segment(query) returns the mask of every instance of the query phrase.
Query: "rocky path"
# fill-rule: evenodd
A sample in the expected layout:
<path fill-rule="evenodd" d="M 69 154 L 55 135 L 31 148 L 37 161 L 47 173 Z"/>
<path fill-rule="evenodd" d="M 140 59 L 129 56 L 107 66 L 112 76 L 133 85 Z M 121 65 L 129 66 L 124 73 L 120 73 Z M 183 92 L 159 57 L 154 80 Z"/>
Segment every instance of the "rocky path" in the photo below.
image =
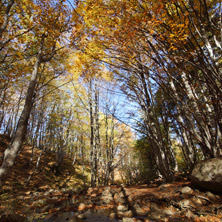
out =
<path fill-rule="evenodd" d="M 198 190 L 192 189 L 189 182 L 185 185 L 184 182 L 182 187 L 180 183 L 168 184 L 150 187 L 145 185 L 143 186 L 132 187 L 116 186 L 90 188 L 80 195 L 78 201 L 75 196 L 71 198 L 77 206 L 72 208 L 74 208 L 74 216 L 76 219 L 81 219 L 84 221 L 124 221 L 122 222 L 144 221 L 222 221 L 222 196 L 207 192 L 202 192 Z M 47 222 L 51 222 L 50 217 L 47 221 Z"/>
<path fill-rule="evenodd" d="M 37 197 L 36 192 L 28 194 L 33 196 L 33 202 L 30 206 L 33 212 L 26 215 L 26 219 L 15 220 L 12 222 L 21 222 L 26 221 L 39 222 L 80 222 L 84 221 L 89 222 L 114 222 L 121 221 L 125 222 L 172 221 L 222 221 L 222 195 L 215 194 L 198 190 L 193 188 L 190 182 L 175 182 L 170 184 L 147 186 L 148 185 L 127 187 L 123 186 L 110 186 L 90 188 L 78 191 L 66 190 L 55 191 L 51 190 L 39 192 L 39 200 Z M 4 214 L 0 219 L 1 222 L 4 222 Z M 24 196 L 19 198 L 26 198 Z"/>

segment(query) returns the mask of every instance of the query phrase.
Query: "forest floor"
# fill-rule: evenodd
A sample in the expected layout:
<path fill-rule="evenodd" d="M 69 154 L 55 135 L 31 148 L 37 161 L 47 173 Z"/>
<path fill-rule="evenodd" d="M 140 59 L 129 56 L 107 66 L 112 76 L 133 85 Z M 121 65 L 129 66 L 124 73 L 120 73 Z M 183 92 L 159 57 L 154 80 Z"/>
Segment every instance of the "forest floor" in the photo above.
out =
<path fill-rule="evenodd" d="M 182 177 L 178 177 L 177 181 L 170 184 L 165 184 L 160 181 L 155 181 L 149 185 L 127 186 L 122 185 L 104 186 L 89 188 L 87 183 L 89 174 L 89 168 L 86 168 L 85 186 L 84 186 L 81 166 L 77 164 L 72 166 L 72 159 L 65 158 L 63 164 L 60 174 L 56 176 L 52 170 L 52 166 L 55 161 L 55 153 L 47 153 L 42 156 L 40 165 L 38 169 L 34 174 L 29 184 L 24 183 L 33 171 L 41 150 L 35 149 L 33 162 L 29 163 L 31 152 L 31 146 L 25 146 L 18 158 L 13 168 L 7 181 L 0 191 L 0 221 L 3 222 L 1 215 L 19 215 L 31 221 L 57 222 L 70 221 L 117 221 L 130 222 L 135 221 L 139 222 L 144 221 L 169 221 L 173 222 L 178 221 L 222 221 L 222 194 L 217 194 L 207 191 L 198 189 L 186 178 Z M 3 158 L 3 152 L 7 146 L 8 141 L 0 139 L 0 165 Z M 72 216 L 76 218 L 71 220 Z"/>

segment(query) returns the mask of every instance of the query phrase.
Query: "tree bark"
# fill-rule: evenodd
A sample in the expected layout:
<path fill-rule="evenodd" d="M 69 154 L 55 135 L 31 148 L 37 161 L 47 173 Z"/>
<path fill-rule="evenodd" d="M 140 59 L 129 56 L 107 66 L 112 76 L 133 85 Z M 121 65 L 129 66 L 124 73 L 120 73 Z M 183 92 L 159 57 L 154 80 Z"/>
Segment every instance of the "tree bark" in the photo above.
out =
<path fill-rule="evenodd" d="M 11 0 L 9 1 L 4 14 L 3 17 L 3 22 L 1 27 L 0 28 L 0 38 L 2 38 L 2 35 L 3 33 L 6 29 L 9 22 L 9 18 L 10 16 L 9 14 L 12 7 L 14 3 L 14 0 Z"/>

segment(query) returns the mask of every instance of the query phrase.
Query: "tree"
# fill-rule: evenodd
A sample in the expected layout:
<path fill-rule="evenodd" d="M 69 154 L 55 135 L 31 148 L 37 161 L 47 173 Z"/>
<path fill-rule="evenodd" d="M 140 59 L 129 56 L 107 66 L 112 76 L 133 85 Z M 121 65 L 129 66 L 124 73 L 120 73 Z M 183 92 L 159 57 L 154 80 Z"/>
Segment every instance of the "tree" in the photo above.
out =
<path fill-rule="evenodd" d="M 90 13 L 86 16 L 88 28 L 94 31 L 90 36 L 90 40 L 96 42 L 98 47 L 106 53 L 104 61 L 112 68 L 118 79 L 122 81 L 123 90 L 132 100 L 137 101 L 141 108 L 144 121 L 146 135 L 149 140 L 149 145 L 153 150 L 159 170 L 166 180 L 172 180 L 172 170 L 169 166 L 173 161 L 172 145 L 168 121 L 174 122 L 174 130 L 185 144 L 184 154 L 190 167 L 196 161 L 197 149 L 201 148 L 204 158 L 216 157 L 221 155 L 221 113 L 221 105 L 218 99 L 221 95 L 221 33 L 221 1 L 167 1 L 163 2 L 143 1 L 132 1 L 128 2 L 124 1 L 100 2 L 90 1 L 84 2 L 83 7 L 89 8 Z M 171 115 L 169 119 L 158 112 L 158 102 L 154 96 L 159 88 L 169 97 L 163 96 L 169 104 L 173 101 L 175 109 L 173 113 L 169 111 L 169 106 L 164 106 L 167 110 L 163 115 Z M 100 16 L 95 13 L 94 9 L 100 12 Z"/>
<path fill-rule="evenodd" d="M 33 41 L 32 50 L 35 50 L 35 61 L 29 83 L 26 95 L 25 104 L 19 120 L 17 128 L 14 136 L 10 146 L 5 150 L 3 163 L 0 169 L 0 179 L 1 183 L 3 182 L 5 177 L 8 174 L 9 170 L 13 165 L 16 157 L 21 147 L 25 137 L 28 123 L 33 103 L 34 95 L 39 76 L 39 70 L 42 64 L 50 61 L 56 53 L 61 48 L 58 43 L 63 37 L 65 33 L 69 31 L 75 21 L 73 17 L 77 16 L 74 13 L 70 15 L 70 10 L 68 10 L 66 5 L 64 1 L 60 1 L 56 2 L 52 1 L 40 1 L 36 3 L 31 3 L 33 8 L 32 11 L 34 17 L 30 18 L 35 21 L 35 29 L 34 27 L 31 34 Z M 46 12 L 47 14 L 47 19 L 45 22 Z M 26 4 L 25 8 L 29 10 Z M 29 42 L 27 40 L 27 45 Z"/>

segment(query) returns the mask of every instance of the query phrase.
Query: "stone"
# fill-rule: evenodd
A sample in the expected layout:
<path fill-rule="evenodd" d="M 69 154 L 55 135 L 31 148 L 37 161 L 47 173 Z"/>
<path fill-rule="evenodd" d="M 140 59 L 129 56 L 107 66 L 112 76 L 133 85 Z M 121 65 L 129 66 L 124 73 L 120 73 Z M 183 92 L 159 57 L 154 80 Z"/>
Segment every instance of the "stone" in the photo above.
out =
<path fill-rule="evenodd" d="M 87 217 L 83 214 L 80 214 L 76 217 L 80 219 L 85 219 Z"/>
<path fill-rule="evenodd" d="M 113 200 L 113 198 L 111 194 L 107 194 L 109 195 L 103 195 L 101 199 L 102 199 L 105 204 L 108 204 L 112 202 Z"/>
<path fill-rule="evenodd" d="M 96 212 L 97 214 L 109 217 L 109 216 L 112 212 L 112 209 L 107 207 L 104 207 L 96 209 Z"/>
<path fill-rule="evenodd" d="M 86 205 L 84 203 L 80 203 L 78 207 L 78 211 L 82 211 L 86 209 Z"/>
<path fill-rule="evenodd" d="M 112 212 L 112 214 L 111 212 L 109 216 L 111 219 L 115 219 L 116 217 L 116 213 Z"/>
<path fill-rule="evenodd" d="M 45 196 L 49 196 L 51 194 L 50 191 L 46 191 L 43 195 Z"/>
<path fill-rule="evenodd" d="M 50 189 L 49 191 L 50 193 L 54 193 L 55 191 L 55 189 Z"/>
<path fill-rule="evenodd" d="M 148 212 L 149 212 L 149 208 L 148 207 L 145 211 L 144 209 L 139 206 L 141 205 L 135 204 L 134 207 L 135 211 L 138 216 L 147 216 Z"/>
<path fill-rule="evenodd" d="M 168 216 L 170 216 L 174 215 L 174 212 L 172 210 L 168 209 L 164 209 L 160 211 L 162 212 L 162 213 Z"/>
<path fill-rule="evenodd" d="M 148 216 L 150 218 L 155 220 L 159 220 L 158 221 L 162 218 L 163 218 L 164 215 L 162 214 L 158 211 L 153 211 L 155 212 L 151 212 Z"/>
<path fill-rule="evenodd" d="M 192 193 L 193 191 L 190 187 L 186 186 L 182 188 L 181 188 L 179 192 L 182 194 Z"/>
<path fill-rule="evenodd" d="M 120 198 L 114 202 L 121 204 L 126 204 L 127 202 L 124 198 Z"/>
<path fill-rule="evenodd" d="M 122 218 L 122 222 L 136 222 L 134 221 L 138 222 L 142 222 L 142 221 L 136 218 L 132 218 L 124 217 Z"/>
<path fill-rule="evenodd" d="M 101 199 L 102 199 L 105 204 L 108 204 L 112 202 L 113 201 L 113 197 L 111 192 L 111 188 L 109 187 L 105 187 L 102 193 Z"/>
<path fill-rule="evenodd" d="M 106 186 L 105 188 L 104 186 L 104 191 L 109 191 L 110 192 L 111 191 L 111 187 L 110 186 Z"/>
<path fill-rule="evenodd" d="M 128 206 L 124 205 L 118 205 L 117 208 L 117 210 L 123 212 L 123 211 L 127 211 L 128 210 Z"/>
<path fill-rule="evenodd" d="M 180 201 L 181 207 L 182 208 L 187 208 L 191 207 L 191 205 L 190 200 L 185 199 Z"/>
<path fill-rule="evenodd" d="M 202 199 L 197 198 L 199 197 L 193 196 L 191 199 L 192 203 L 194 203 L 194 204 L 199 206 L 203 204 L 201 200 Z"/>
<path fill-rule="evenodd" d="M 130 210 L 126 211 L 119 211 L 118 214 L 119 217 L 128 217 L 129 218 L 133 217 L 133 212 Z"/>
<path fill-rule="evenodd" d="M 118 193 L 119 197 L 124 198 L 125 196 L 123 192 L 120 192 Z"/>
<path fill-rule="evenodd" d="M 126 201 L 122 192 L 120 193 L 116 193 L 114 196 L 114 200 L 116 203 L 125 204 L 126 202 Z"/>
<path fill-rule="evenodd" d="M 217 199 L 217 197 L 212 193 L 208 191 L 208 192 L 205 193 L 207 196 L 208 197 L 213 200 Z"/>
<path fill-rule="evenodd" d="M 193 214 L 189 209 L 185 214 L 186 217 L 190 219 L 193 218 L 194 218 L 194 215 Z"/>
<path fill-rule="evenodd" d="M 193 169 L 190 177 L 191 181 L 195 184 L 210 191 L 213 191 L 222 193 L 222 158 L 212 158 L 210 159 L 201 161 L 196 164 Z"/>
<path fill-rule="evenodd" d="M 111 191 L 110 187 L 105 187 L 103 193 L 102 191 L 102 196 L 105 196 L 111 194 L 110 191 Z"/>

